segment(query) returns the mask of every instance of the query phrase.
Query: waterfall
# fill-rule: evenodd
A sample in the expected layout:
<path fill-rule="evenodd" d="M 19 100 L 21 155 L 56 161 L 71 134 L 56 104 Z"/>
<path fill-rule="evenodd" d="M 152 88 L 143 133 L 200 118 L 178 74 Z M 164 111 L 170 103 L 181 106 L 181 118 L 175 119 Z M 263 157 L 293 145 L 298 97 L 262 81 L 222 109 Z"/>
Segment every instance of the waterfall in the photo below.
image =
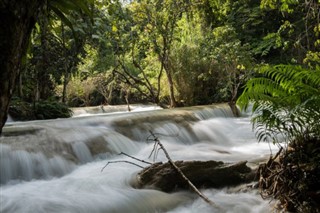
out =
<path fill-rule="evenodd" d="M 74 117 L 81 116 L 86 116 L 94 114 L 114 113 L 127 112 L 128 110 L 128 105 L 114 105 L 116 106 L 110 105 L 99 105 L 101 106 L 87 107 L 80 107 L 72 108 L 73 114 Z M 135 105 L 130 105 L 130 108 L 132 112 L 143 111 L 147 111 L 161 109 L 159 106 L 153 105 L 147 105 L 133 104 Z"/>
<path fill-rule="evenodd" d="M 102 113 L 65 119 L 7 123 L 3 130 L 3 134 L 0 139 L 0 182 L 1 186 L 0 195 L 0 212 L 164 212 L 193 212 L 203 209 L 203 212 L 209 212 L 208 207 L 189 192 L 179 192 L 171 194 L 149 189 L 134 190 L 130 185 L 131 180 L 140 168 L 120 161 L 130 161 L 134 160 L 118 154 L 122 152 L 147 161 L 164 161 L 168 160 L 160 150 L 156 156 L 149 157 L 153 147 L 153 140 L 148 140 L 151 131 L 156 134 L 169 152 L 173 160 L 220 160 L 228 162 L 235 162 L 246 159 L 253 166 L 263 158 L 268 157 L 270 147 L 266 144 L 258 144 L 252 132 L 248 117 L 240 118 L 234 118 L 228 104 L 216 105 L 146 111 L 137 109 L 133 112 Z M 239 194 L 230 193 L 226 188 L 221 190 L 206 190 L 208 195 L 214 200 L 219 199 L 222 205 L 226 207 L 226 212 L 238 212 L 235 206 L 226 202 L 231 199 L 235 199 Z M 239 202 L 248 202 L 240 204 L 240 212 L 250 212 L 250 205 L 255 205 L 263 211 L 270 207 L 268 203 L 258 198 L 255 192 L 242 195 Z M 110 161 L 119 162 L 110 164 L 101 172 L 102 168 Z"/>

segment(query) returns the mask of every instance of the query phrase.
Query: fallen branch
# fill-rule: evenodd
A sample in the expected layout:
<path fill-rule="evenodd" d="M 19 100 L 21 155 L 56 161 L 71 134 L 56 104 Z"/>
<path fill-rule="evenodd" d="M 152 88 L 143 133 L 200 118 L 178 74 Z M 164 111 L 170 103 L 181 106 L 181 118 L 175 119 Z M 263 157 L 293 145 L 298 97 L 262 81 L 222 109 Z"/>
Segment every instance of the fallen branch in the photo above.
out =
<path fill-rule="evenodd" d="M 120 160 L 116 161 L 111 161 L 106 164 L 101 170 L 101 173 L 109 164 L 114 163 L 126 163 L 134 165 L 139 167 L 143 169 L 144 167 L 132 162 L 124 160 Z M 136 158 L 123 152 L 120 152 L 119 155 L 124 155 L 133 159 L 141 162 L 147 164 L 152 165 L 152 163 Z"/>
<path fill-rule="evenodd" d="M 198 194 L 203 200 L 212 206 L 217 207 L 218 207 L 217 205 L 206 196 L 197 189 L 194 185 L 184 174 L 179 167 L 177 167 L 175 163 L 172 160 L 167 151 L 164 147 L 163 145 L 155 134 L 151 131 L 150 132 L 150 133 L 153 137 L 155 139 L 153 139 L 156 145 L 153 146 L 156 147 L 158 144 L 161 150 L 162 149 L 166 157 L 171 165 L 181 176 L 188 184 L 194 192 Z M 154 151 L 155 148 L 152 150 Z"/>
<path fill-rule="evenodd" d="M 174 161 L 174 163 L 193 184 L 198 188 L 221 188 L 233 186 L 251 182 L 255 180 L 256 171 L 251 169 L 246 165 L 247 161 L 243 161 L 235 163 L 225 163 L 221 161 L 216 161 L 211 160 L 207 161 Z M 174 168 L 169 162 L 162 163 L 162 161 L 151 165 L 145 168 L 137 174 L 137 178 L 134 186 L 138 188 L 154 188 L 166 192 L 170 192 L 181 189 L 186 189 L 190 188 L 188 184 Z"/>
<path fill-rule="evenodd" d="M 109 164 L 114 163 L 126 163 L 134 165 L 139 167 L 143 169 L 144 167 L 141 166 L 132 162 L 123 160 L 118 160 L 120 161 L 111 161 L 106 164 L 101 170 L 101 173 Z"/>
<path fill-rule="evenodd" d="M 124 155 L 133 159 L 141 162 L 144 163 L 151 165 L 153 164 L 150 162 L 145 161 L 132 156 L 127 154 L 123 152 L 122 152 L 118 154 L 120 155 Z"/>

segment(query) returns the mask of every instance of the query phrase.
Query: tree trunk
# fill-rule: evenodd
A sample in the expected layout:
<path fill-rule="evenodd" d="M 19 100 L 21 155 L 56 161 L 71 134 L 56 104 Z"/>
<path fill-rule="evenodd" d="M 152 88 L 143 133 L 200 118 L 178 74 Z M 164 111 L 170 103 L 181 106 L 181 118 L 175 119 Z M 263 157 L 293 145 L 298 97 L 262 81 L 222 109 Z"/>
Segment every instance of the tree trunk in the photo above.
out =
<path fill-rule="evenodd" d="M 162 60 L 163 66 L 164 69 L 167 77 L 167 80 L 169 88 L 170 103 L 170 107 L 173 108 L 175 108 L 177 105 L 175 98 L 174 91 L 174 85 L 173 81 L 168 62 L 168 55 L 164 55 Z"/>
<path fill-rule="evenodd" d="M 23 96 L 23 81 L 21 73 L 19 77 L 18 91 L 18 95 L 21 99 Z"/>
<path fill-rule="evenodd" d="M 0 128 L 0 135 L 7 118 L 7 116 L 10 100 L 12 96 L 16 81 L 19 76 L 23 57 L 25 56 L 28 45 L 30 39 L 31 31 L 35 24 L 39 10 L 39 8 L 46 2 L 42 0 L 23 1 L 19 0 L 2 0 L 0 6 L 0 25 L 2 28 L 0 32 L 0 48 L 2 52 L 0 56 Z"/>
<path fill-rule="evenodd" d="M 109 88 L 109 93 L 107 99 L 106 99 L 108 104 L 113 104 L 112 100 L 113 98 L 113 86 L 112 84 Z"/>
<path fill-rule="evenodd" d="M 64 75 L 63 88 L 62 97 L 62 101 L 65 105 L 66 104 L 67 92 L 67 86 L 69 82 L 70 76 L 69 72 L 67 71 L 65 71 Z"/>
<path fill-rule="evenodd" d="M 130 89 L 129 88 L 125 90 L 125 98 L 127 106 L 128 111 L 130 112 L 131 110 L 129 101 L 130 93 Z"/>
<path fill-rule="evenodd" d="M 46 100 L 48 97 L 52 96 L 52 91 L 53 87 L 51 79 L 48 71 L 48 67 L 50 67 L 48 54 L 49 52 L 49 48 L 48 33 L 49 31 L 48 26 L 49 28 L 48 11 L 46 4 L 41 11 L 39 15 L 41 18 L 38 22 L 38 23 L 40 27 L 40 55 L 39 53 L 40 58 L 37 60 L 37 64 L 35 68 L 36 73 L 36 79 L 38 88 L 38 96 L 36 99 L 36 101 L 42 100 Z"/>
<path fill-rule="evenodd" d="M 171 108 L 175 108 L 177 105 L 175 98 L 174 91 L 174 87 L 172 77 L 170 72 L 166 70 L 166 73 L 169 86 L 170 100 L 170 106 Z"/>
<path fill-rule="evenodd" d="M 63 84 L 62 101 L 65 105 L 66 103 L 67 89 L 67 85 L 69 81 L 70 76 L 69 72 L 70 73 L 68 69 L 68 65 L 65 65 L 64 70 L 64 79 Z M 62 44 L 64 48 L 64 57 L 68 58 L 67 51 L 65 51 L 66 47 L 65 40 L 65 30 L 63 22 L 61 22 L 61 34 Z"/>
<path fill-rule="evenodd" d="M 236 104 L 236 101 L 231 101 L 228 103 L 231 109 L 234 116 L 236 117 L 240 117 L 241 114 Z"/>

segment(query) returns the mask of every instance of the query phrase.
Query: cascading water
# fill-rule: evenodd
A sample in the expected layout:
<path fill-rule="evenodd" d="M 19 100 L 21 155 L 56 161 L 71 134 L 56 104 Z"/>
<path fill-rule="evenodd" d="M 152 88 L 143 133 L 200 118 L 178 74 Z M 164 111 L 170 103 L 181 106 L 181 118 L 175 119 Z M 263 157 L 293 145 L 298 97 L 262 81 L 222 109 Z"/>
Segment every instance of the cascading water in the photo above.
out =
<path fill-rule="evenodd" d="M 173 212 L 270 212 L 270 203 L 261 199 L 257 192 L 238 192 L 236 187 L 220 189 L 207 189 L 202 192 L 215 202 L 219 208 L 213 208 L 191 192 L 184 191 L 173 193 L 166 193 L 151 189 L 134 189 L 130 184 L 141 169 L 128 163 L 111 163 L 101 171 L 108 161 L 129 161 L 146 166 L 118 153 L 123 152 L 143 160 L 150 161 L 154 160 L 148 158 L 153 148 L 153 143 L 147 140 L 151 131 L 158 134 L 160 140 L 166 148 L 173 160 L 219 160 L 227 162 L 249 161 L 249 166 L 256 166 L 256 163 L 267 157 L 270 153 L 268 144 L 258 143 L 251 131 L 251 126 L 248 117 L 238 118 L 233 118 L 230 110 L 227 105 L 210 106 L 138 112 L 109 114 L 103 114 L 46 121 L 18 122 L 8 123 L 3 130 L 0 146 L 0 212 L 6 213 L 45 212 L 91 212 Z M 156 161 L 168 161 L 160 150 L 156 157 Z"/>

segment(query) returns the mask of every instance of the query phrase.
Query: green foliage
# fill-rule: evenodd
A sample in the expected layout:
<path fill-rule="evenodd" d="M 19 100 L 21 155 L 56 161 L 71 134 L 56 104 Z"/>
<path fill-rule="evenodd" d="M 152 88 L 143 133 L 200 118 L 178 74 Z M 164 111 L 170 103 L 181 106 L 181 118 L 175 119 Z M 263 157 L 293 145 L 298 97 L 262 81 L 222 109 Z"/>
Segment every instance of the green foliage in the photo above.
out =
<path fill-rule="evenodd" d="M 276 23 L 277 28 L 270 30 L 267 36 L 273 35 L 276 40 L 276 47 L 281 55 L 281 63 L 287 62 L 288 63 L 295 63 L 302 64 L 306 58 L 310 57 L 310 54 L 319 52 L 319 47 L 317 44 L 319 39 L 318 30 L 319 23 L 320 5 L 318 1 L 304 1 L 284 0 L 280 1 L 274 0 L 265 0 L 260 2 L 262 10 L 272 14 L 273 15 L 278 17 L 278 21 Z"/>
<path fill-rule="evenodd" d="M 73 106 L 88 106 L 92 105 L 93 99 L 92 95 L 96 89 L 96 86 L 94 81 L 92 77 L 88 77 L 82 80 L 80 75 L 74 75 L 71 80 L 68 84 L 67 101 L 68 105 Z"/>
<path fill-rule="evenodd" d="M 48 8 L 54 12 L 59 18 L 65 24 L 71 29 L 75 36 L 75 39 L 77 39 L 75 31 L 74 25 L 70 19 L 67 17 L 71 14 L 77 11 L 77 12 L 81 13 L 82 12 L 88 16 L 93 17 L 92 11 L 89 9 L 89 5 L 87 4 L 93 4 L 94 0 L 49 0 L 48 3 Z"/>
<path fill-rule="evenodd" d="M 290 13 L 292 13 L 294 11 L 294 7 L 298 4 L 299 4 L 299 1 L 293 0 L 280 0 L 282 1 L 276 0 L 262 0 L 261 3 L 261 7 L 263 8 L 278 9 L 283 12 Z"/>
<path fill-rule="evenodd" d="M 174 76 L 175 82 L 178 82 L 175 85 L 178 99 L 186 105 L 191 105 L 204 104 L 208 101 L 214 102 L 211 98 L 213 97 L 212 91 L 215 87 L 212 83 L 214 80 L 209 73 L 213 73 L 213 67 L 209 65 L 212 63 L 204 57 L 203 57 L 205 49 L 201 47 L 201 43 L 205 41 L 205 36 L 201 28 L 201 20 L 198 14 L 193 14 L 192 19 L 185 14 L 184 14 L 177 24 L 178 31 L 176 36 L 180 39 L 175 41 L 172 48 L 170 58 L 171 65 L 175 71 Z M 210 85 L 212 85 L 210 89 L 205 85 Z"/>
<path fill-rule="evenodd" d="M 40 18 L 32 35 L 31 46 L 29 50 L 27 63 L 20 82 L 20 97 L 31 102 L 33 101 L 44 100 L 54 95 L 57 84 L 62 84 L 66 85 L 69 79 L 70 75 L 74 72 L 77 65 L 85 53 L 84 48 L 84 44 L 90 35 L 91 26 L 90 17 L 88 6 L 86 1 L 80 0 L 69 0 L 67 1 L 53 0 L 48 2 L 48 8 L 42 13 L 41 20 Z M 65 101 L 65 91 L 62 95 L 62 100 Z M 68 24 L 64 19 L 67 19 Z"/>
<path fill-rule="evenodd" d="M 65 104 L 54 101 L 40 101 L 34 104 L 29 103 L 16 98 L 17 99 L 13 99 L 9 108 L 9 114 L 15 119 L 21 121 L 39 119 L 37 120 L 46 119 L 67 118 L 72 116 L 72 110 L 69 109 Z"/>
<path fill-rule="evenodd" d="M 219 80 L 221 91 L 227 91 L 226 97 L 228 97 L 226 101 L 232 102 L 236 100 L 238 91 L 240 86 L 247 80 L 251 73 L 251 68 L 253 63 L 253 59 L 250 52 L 247 44 L 242 44 L 242 42 L 238 39 L 237 34 L 234 28 L 227 25 L 228 26 L 218 27 L 212 31 L 212 35 L 207 36 L 207 40 L 203 43 L 204 49 L 206 49 L 206 55 L 219 73 L 217 77 Z"/>
<path fill-rule="evenodd" d="M 37 102 L 35 105 L 35 111 L 34 113 L 36 117 L 36 119 L 48 119 L 63 118 L 67 118 L 72 116 L 72 110 L 69 109 L 65 104 L 57 102 L 47 101 L 40 101 L 42 102 Z"/>
<path fill-rule="evenodd" d="M 306 5 L 301 3 L 292 4 L 288 1 L 264 1 L 246 0 L 232 1 L 228 0 L 180 1 L 169 0 L 165 1 L 153 0 L 132 1 L 124 3 L 119 0 L 112 1 L 106 0 L 95 1 L 73 0 L 48 0 L 49 18 L 45 35 L 40 22 L 34 34 L 28 65 L 22 79 L 22 91 L 28 100 L 36 99 L 35 88 L 39 90 L 39 99 L 45 99 L 53 95 L 56 90 L 65 102 L 84 105 L 100 102 L 101 95 L 94 97 L 97 91 L 105 98 L 102 102 L 119 99 L 128 91 L 135 97 L 157 103 L 164 102 L 171 98 L 188 105 L 227 101 L 234 102 L 241 87 L 251 74 L 254 63 L 286 63 L 291 60 L 297 63 L 304 63 L 313 68 L 319 63 L 319 53 L 316 47 L 320 43 L 316 38 L 320 31 L 315 18 L 317 6 L 313 4 Z M 307 13 L 305 6 L 309 6 L 311 12 Z M 284 9 L 287 4 L 291 11 Z M 301 17 L 306 17 L 300 22 Z"/>
<path fill-rule="evenodd" d="M 253 104 L 253 120 L 254 128 L 256 128 L 259 141 L 269 141 L 278 142 L 283 140 L 292 141 L 293 139 L 301 137 L 305 134 L 315 137 L 319 137 L 320 133 L 320 67 L 318 66 L 313 70 L 308 69 L 300 66 L 288 65 L 280 65 L 276 66 L 267 66 L 260 68 L 260 73 L 261 77 L 250 79 L 247 83 L 244 91 L 236 103 L 242 108 L 247 108 L 249 104 Z"/>
<path fill-rule="evenodd" d="M 32 104 L 29 103 L 18 99 L 13 98 L 11 101 L 9 108 L 9 113 L 15 120 L 19 120 L 23 121 L 26 120 L 30 120 L 35 119 L 35 117 L 32 108 Z"/>

